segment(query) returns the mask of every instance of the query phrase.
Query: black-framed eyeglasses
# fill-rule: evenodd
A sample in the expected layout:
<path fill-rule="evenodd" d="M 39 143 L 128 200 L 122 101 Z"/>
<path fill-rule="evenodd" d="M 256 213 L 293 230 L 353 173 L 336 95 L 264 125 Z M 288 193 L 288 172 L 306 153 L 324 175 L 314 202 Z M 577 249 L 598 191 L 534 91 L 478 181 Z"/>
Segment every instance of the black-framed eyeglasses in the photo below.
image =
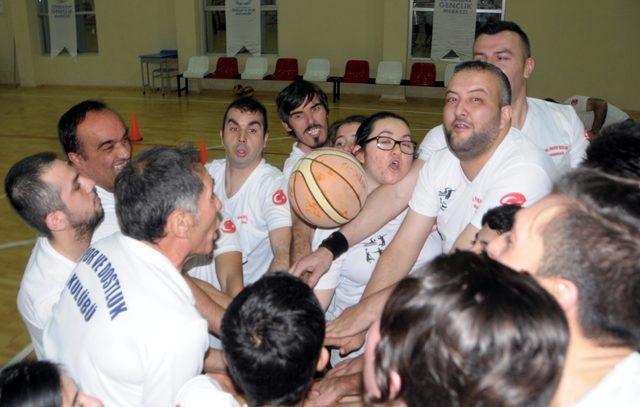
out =
<path fill-rule="evenodd" d="M 399 141 L 387 136 L 378 136 L 373 138 L 365 140 L 365 144 L 375 140 L 378 148 L 385 151 L 389 151 L 394 149 L 397 144 L 400 145 L 400 151 L 405 154 L 411 155 L 415 154 L 417 143 L 411 140 L 405 140 Z"/>

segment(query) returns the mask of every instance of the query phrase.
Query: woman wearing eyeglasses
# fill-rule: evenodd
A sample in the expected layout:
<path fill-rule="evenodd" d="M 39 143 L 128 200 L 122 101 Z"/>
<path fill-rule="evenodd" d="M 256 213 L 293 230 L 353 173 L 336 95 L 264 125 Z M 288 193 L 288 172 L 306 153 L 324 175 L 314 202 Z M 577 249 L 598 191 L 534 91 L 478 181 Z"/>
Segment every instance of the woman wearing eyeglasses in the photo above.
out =
<path fill-rule="evenodd" d="M 356 134 L 356 144 L 353 153 L 363 167 L 367 178 L 369 194 L 379 186 L 393 184 L 401 181 L 408 173 L 416 153 L 416 143 L 412 140 L 408 122 L 402 117 L 390 112 L 379 112 L 367 118 L 360 126 Z M 349 251 L 334 261 L 330 269 L 320 280 L 315 288 L 315 292 L 327 313 L 327 320 L 335 319 L 347 308 L 358 303 L 381 254 L 393 238 L 405 216 L 405 211 L 368 238 L 351 247 Z M 318 229 L 314 235 L 313 244 L 315 250 L 323 240 L 334 231 Z M 340 356 L 337 350 L 332 350 L 331 361 L 334 367 L 345 358 Z M 353 358 L 362 353 L 362 349 L 348 354 L 346 358 Z M 421 254 L 416 264 L 420 265 L 426 262 Z"/>

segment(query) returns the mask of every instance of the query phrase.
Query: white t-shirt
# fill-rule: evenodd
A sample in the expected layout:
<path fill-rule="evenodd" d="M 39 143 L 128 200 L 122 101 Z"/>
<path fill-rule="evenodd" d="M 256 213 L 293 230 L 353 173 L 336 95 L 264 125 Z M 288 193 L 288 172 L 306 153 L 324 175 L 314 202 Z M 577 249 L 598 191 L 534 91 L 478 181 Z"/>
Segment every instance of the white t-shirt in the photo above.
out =
<path fill-rule="evenodd" d="M 327 290 L 336 289 L 326 313 L 327 320 L 333 320 L 339 317 L 345 309 L 357 304 L 360 300 L 377 264 L 379 258 L 388 245 L 393 239 L 404 219 L 408 210 L 408 208 L 376 232 L 362 241 L 354 245 L 344 254 L 333 261 L 330 268 L 320 279 L 314 289 L 319 290 Z M 439 251 L 432 251 L 425 245 L 420 253 L 412 271 L 421 267 L 438 255 Z M 316 250 L 324 239 L 337 229 L 316 229 L 314 235 L 311 249 Z M 360 350 L 351 353 L 342 358 L 337 350 L 331 350 L 331 360 L 333 367 L 345 359 L 351 359 L 363 353 L 363 346 Z"/>
<path fill-rule="evenodd" d="M 184 268 L 191 276 L 208 282 L 217 281 L 217 277 L 212 277 L 216 272 L 214 258 L 225 253 L 242 251 L 239 240 L 236 226 L 231 216 L 222 208 L 220 212 L 220 225 L 217 232 L 217 238 L 214 245 L 213 256 L 209 255 L 202 255 L 194 257 L 188 261 Z"/>
<path fill-rule="evenodd" d="M 458 237 L 469 223 L 480 230 L 482 216 L 491 208 L 506 204 L 518 204 L 527 206 L 547 195 L 550 190 L 557 171 L 549 157 L 527 139 L 515 128 L 511 128 L 509 132 L 480 172 L 473 181 L 469 181 L 462 170 L 459 161 L 447 148 L 434 153 L 421 170 L 418 181 L 409 205 L 416 212 L 424 216 L 437 218 L 438 233 L 432 233 L 427 244 L 433 244 L 440 236 L 443 252 L 448 253 Z"/>
<path fill-rule="evenodd" d="M 225 392 L 217 381 L 207 374 L 194 377 L 184 384 L 178 393 L 174 405 L 182 407 L 209 407 L 213 406 L 220 407 L 241 407 L 240 403 L 229 393 Z"/>
<path fill-rule="evenodd" d="M 172 406 L 178 391 L 184 383 L 202 372 L 204 354 L 208 347 L 207 324 L 195 308 L 195 299 L 185 280 L 167 257 L 147 244 L 125 236 L 120 233 L 116 233 L 91 245 L 80 259 L 65 286 L 44 334 L 44 348 L 46 357 L 61 364 L 84 391 L 97 397 L 107 406 Z"/>
<path fill-rule="evenodd" d="M 578 116 L 586 129 L 592 129 L 595 116 L 593 111 L 587 111 L 587 103 L 589 98 L 588 96 L 574 95 L 564 101 L 564 104 L 572 106 Z M 607 112 L 603 126 L 603 128 L 611 124 L 621 122 L 630 118 L 624 111 L 611 104 L 607 103 Z"/>
<path fill-rule="evenodd" d="M 547 153 L 552 159 L 558 169 L 561 173 L 578 166 L 585 157 L 585 151 L 589 144 L 584 127 L 573 110 L 567 106 L 527 97 L 528 110 L 525 122 L 520 132 L 534 144 Z M 448 148 L 447 147 L 443 126 L 439 125 L 428 132 L 419 148 L 419 158 L 427 161 L 434 152 Z"/>
<path fill-rule="evenodd" d="M 44 359 L 44 351 L 42 341 L 43 333 L 45 326 L 51 317 L 53 307 L 58 301 L 65 284 L 76 264 L 55 250 L 46 237 L 39 237 L 33 249 L 23 276 L 17 298 L 17 304 L 18 310 L 26 326 L 32 341 L 38 359 Z"/>
<path fill-rule="evenodd" d="M 292 173 L 294 168 L 299 161 L 301 159 L 307 154 L 298 147 L 298 142 L 295 142 L 292 146 L 292 150 L 289 156 L 286 160 L 283 166 L 283 174 L 287 183 Z"/>
<path fill-rule="evenodd" d="M 116 232 L 120 232 L 120 229 L 115 209 L 115 199 L 114 194 L 96 185 L 96 190 L 97 194 L 100 198 L 104 212 L 104 219 L 94 232 L 92 238 L 92 243 L 95 242 Z"/>
<path fill-rule="evenodd" d="M 608 374 L 574 406 L 578 407 L 622 406 L 631 406 L 640 404 L 640 353 L 634 352 L 617 364 L 612 371 Z"/>
<path fill-rule="evenodd" d="M 267 272 L 274 256 L 269 238 L 269 232 L 282 227 L 291 227 L 291 216 L 286 193 L 285 180 L 280 170 L 269 164 L 263 159 L 246 180 L 240 189 L 231 197 L 227 197 L 225 190 L 225 173 L 226 159 L 213 161 L 205 166 L 215 181 L 214 191 L 220 200 L 225 211 L 230 214 L 237 232 L 238 238 L 243 255 L 243 279 L 245 286 L 254 282 Z M 209 282 L 218 288 L 220 287 L 214 272 L 213 280 Z"/>

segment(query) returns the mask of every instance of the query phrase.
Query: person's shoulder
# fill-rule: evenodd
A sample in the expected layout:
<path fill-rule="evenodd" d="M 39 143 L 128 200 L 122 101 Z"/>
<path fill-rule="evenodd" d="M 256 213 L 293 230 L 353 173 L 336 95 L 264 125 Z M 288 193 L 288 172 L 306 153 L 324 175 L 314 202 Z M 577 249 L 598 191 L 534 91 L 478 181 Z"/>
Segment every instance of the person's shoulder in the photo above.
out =
<path fill-rule="evenodd" d="M 199 375 L 186 382 L 178 392 L 174 405 L 182 407 L 199 407 L 218 406 L 241 407 L 233 395 L 223 390 L 222 386 L 214 378 L 209 375 Z"/>
<path fill-rule="evenodd" d="M 545 101 L 540 99 L 527 97 L 529 111 L 528 114 L 532 113 L 539 116 L 541 119 L 546 120 L 545 116 L 552 116 L 557 120 L 561 120 L 572 121 L 573 117 L 577 118 L 575 111 L 572 107 L 567 105 Z"/>
<path fill-rule="evenodd" d="M 215 176 L 220 173 L 219 172 L 224 170 L 226 163 L 226 159 L 217 159 L 205 164 L 205 168 L 209 173 L 211 176 L 215 178 Z"/>
<path fill-rule="evenodd" d="M 530 139 L 526 137 L 518 129 L 511 128 L 504 141 L 505 147 L 501 152 L 501 159 L 504 164 L 503 169 L 509 171 L 508 167 L 519 166 L 537 166 L 542 168 L 549 176 L 554 176 L 556 169 L 555 165 L 550 157 L 541 149 L 533 143 Z"/>

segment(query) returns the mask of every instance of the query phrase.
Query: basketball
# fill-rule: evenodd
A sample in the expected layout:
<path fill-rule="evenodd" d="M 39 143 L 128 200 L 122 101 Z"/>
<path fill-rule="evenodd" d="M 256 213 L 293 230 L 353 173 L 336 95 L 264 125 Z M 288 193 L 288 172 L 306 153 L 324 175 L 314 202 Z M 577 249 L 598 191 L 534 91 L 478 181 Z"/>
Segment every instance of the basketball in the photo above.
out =
<path fill-rule="evenodd" d="M 367 185 L 365 172 L 359 162 L 352 155 L 333 148 L 320 148 L 311 152 L 301 159 L 294 169 L 289 181 L 289 198 L 293 209 L 306 222 L 320 228 L 333 228 L 348 222 L 356 216 L 364 204 L 367 196 Z"/>

